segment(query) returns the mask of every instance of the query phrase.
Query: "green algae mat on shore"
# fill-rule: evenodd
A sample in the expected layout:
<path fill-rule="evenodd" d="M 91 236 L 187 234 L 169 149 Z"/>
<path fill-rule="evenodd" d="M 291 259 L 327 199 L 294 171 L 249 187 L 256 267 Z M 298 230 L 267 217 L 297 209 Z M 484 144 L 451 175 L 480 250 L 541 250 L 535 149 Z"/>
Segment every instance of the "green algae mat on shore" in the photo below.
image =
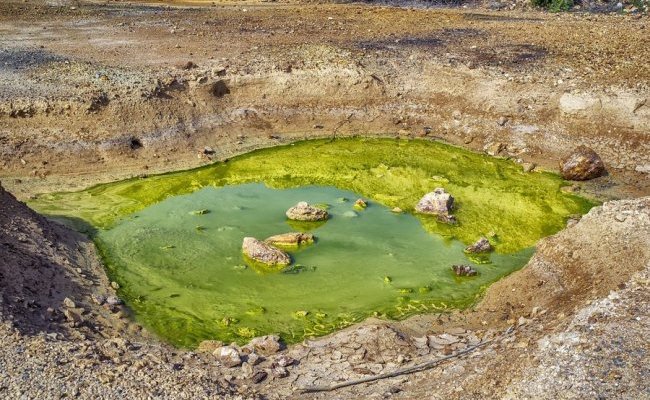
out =
<path fill-rule="evenodd" d="M 519 165 L 436 142 L 356 138 L 308 141 L 253 152 L 203 168 L 100 185 L 81 192 L 45 194 L 29 204 L 42 213 L 90 225 L 111 277 L 121 285 L 120 294 L 132 309 L 138 321 L 174 344 L 190 347 L 205 339 L 244 342 L 254 336 L 278 332 L 288 343 L 325 334 L 372 316 L 397 319 L 418 313 L 434 312 L 471 305 L 489 284 L 526 264 L 536 240 L 562 230 L 568 215 L 586 213 L 595 203 L 561 191 L 562 179 L 551 173 L 523 173 Z M 281 271 L 267 271 L 246 263 L 240 252 L 243 236 L 265 237 L 296 230 L 309 231 L 317 237 L 316 243 L 290 251 L 294 264 Z M 457 225 L 446 225 L 431 216 L 412 214 L 419 197 L 441 186 L 456 198 Z M 300 200 L 328 207 L 331 217 L 325 224 L 291 224 L 283 213 Z M 468 257 L 462 249 L 483 235 L 489 237 L 496 251 L 485 257 Z M 456 278 L 450 270 L 452 264 L 471 264 L 479 273 L 476 277 Z M 369 200 L 369 208 L 355 211 L 354 200 L 361 197 Z M 405 213 L 391 213 L 392 207 L 400 207 Z"/>

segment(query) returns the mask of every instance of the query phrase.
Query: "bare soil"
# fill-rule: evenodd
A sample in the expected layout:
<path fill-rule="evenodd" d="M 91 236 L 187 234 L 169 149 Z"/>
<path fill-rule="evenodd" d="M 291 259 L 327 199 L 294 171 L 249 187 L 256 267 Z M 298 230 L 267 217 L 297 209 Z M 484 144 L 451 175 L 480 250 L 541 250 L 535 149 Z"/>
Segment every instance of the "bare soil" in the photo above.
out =
<path fill-rule="evenodd" d="M 89 239 L 37 215 L 0 188 L 0 369 L 0 390 L 7 398 L 118 397 L 363 398 L 650 398 L 647 376 L 650 210 L 650 196 L 650 36 L 647 16 L 568 14 L 474 9 L 415 9 L 353 4 L 256 3 L 193 5 L 110 2 L 10 0 L 0 3 L 0 178 L 4 187 L 23 201 L 36 193 L 84 188 L 99 182 L 199 166 L 254 149 L 307 138 L 350 135 L 417 137 L 443 141 L 483 152 L 501 148 L 497 155 L 556 171 L 558 161 L 580 143 L 591 147 L 603 157 L 609 174 L 570 188 L 603 199 L 618 199 L 593 210 L 576 225 L 539 243 L 537 253 L 525 268 L 490 287 L 477 307 L 463 312 L 412 318 L 402 322 L 370 321 L 318 340 L 294 346 L 254 367 L 269 377 L 255 384 L 250 370 L 221 367 L 212 355 L 177 350 L 158 342 L 130 320 L 127 307 L 105 303 L 114 294 Z M 427 371 L 321 394 L 303 394 L 300 389 L 378 374 L 462 351 L 482 340 L 495 340 L 486 347 Z M 278 358 L 287 354 L 297 360 L 284 378 L 277 373 Z M 217 151 L 213 156 L 203 153 L 205 145 Z"/>

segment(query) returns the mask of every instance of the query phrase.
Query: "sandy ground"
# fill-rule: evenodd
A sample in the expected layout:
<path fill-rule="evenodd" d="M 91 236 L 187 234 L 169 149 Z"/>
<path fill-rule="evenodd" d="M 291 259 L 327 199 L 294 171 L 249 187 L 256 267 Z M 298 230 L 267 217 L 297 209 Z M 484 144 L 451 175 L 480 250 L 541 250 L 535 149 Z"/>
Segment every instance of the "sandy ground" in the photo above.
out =
<path fill-rule="evenodd" d="M 609 175 L 576 185 L 571 189 L 613 201 L 593 210 L 578 224 L 539 243 L 537 253 L 525 268 L 492 286 L 476 308 L 460 313 L 417 317 L 398 323 L 372 321 L 271 356 L 252 368 L 223 368 L 212 355 L 176 350 L 158 342 L 129 320 L 128 309 L 116 303 L 92 242 L 29 211 L 4 190 L 0 191 L 0 307 L 1 317 L 0 392 L 8 398 L 121 397 L 186 398 L 211 397 L 270 398 L 650 398 L 647 377 L 650 209 L 650 174 L 650 37 L 647 17 L 608 15 L 395 8 L 364 5 L 256 3 L 192 7 L 119 2 L 11 1 L 0 2 L 0 177 L 4 187 L 21 199 L 43 192 L 84 188 L 98 182 L 198 166 L 254 149 L 306 138 L 345 135 L 420 137 L 451 143 L 557 171 L 557 162 L 579 143 L 593 147 L 605 161 Z M 488 340 L 483 347 L 430 370 L 321 394 L 302 394 L 301 388 L 376 375 L 456 353 Z M 277 368 L 287 354 L 297 361 L 288 367 Z M 261 370 L 268 375 L 258 384 L 251 378 Z M 217 151 L 213 157 L 202 153 L 205 145 Z"/>

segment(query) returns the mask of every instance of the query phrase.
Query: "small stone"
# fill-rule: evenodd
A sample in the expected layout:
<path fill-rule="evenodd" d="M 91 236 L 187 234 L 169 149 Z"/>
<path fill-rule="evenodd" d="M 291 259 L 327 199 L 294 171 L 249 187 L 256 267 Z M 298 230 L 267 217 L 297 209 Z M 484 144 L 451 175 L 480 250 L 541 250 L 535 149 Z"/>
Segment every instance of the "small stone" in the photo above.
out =
<path fill-rule="evenodd" d="M 280 366 L 276 366 L 271 369 L 273 375 L 278 378 L 283 378 L 288 376 L 289 374 L 288 370 L 284 367 Z"/>
<path fill-rule="evenodd" d="M 494 143 L 490 143 L 484 147 L 485 152 L 489 155 L 494 156 L 496 156 L 504 150 L 506 146 L 502 143 L 498 142 Z"/>
<path fill-rule="evenodd" d="M 80 325 L 84 322 L 80 314 L 75 311 L 71 309 L 65 309 L 63 313 L 67 320 L 75 327 Z"/>
<path fill-rule="evenodd" d="M 533 163 L 526 162 L 522 164 L 523 173 L 524 172 L 528 173 L 533 171 L 536 167 L 536 165 L 537 164 Z"/>
<path fill-rule="evenodd" d="M 252 375 L 251 380 L 254 384 L 256 384 L 260 383 L 266 379 L 268 375 L 267 372 L 263 371 L 257 371 Z"/>
<path fill-rule="evenodd" d="M 223 346 L 215 350 L 213 354 L 216 356 L 218 361 L 224 366 L 230 368 L 236 367 L 241 365 L 242 363 L 238 350 L 233 346 Z"/>
<path fill-rule="evenodd" d="M 396 213 L 402 213 L 403 211 L 402 209 L 398 207 L 395 207 L 391 209 L 391 212 Z"/>
<path fill-rule="evenodd" d="M 477 275 L 477 271 L 472 267 L 468 265 L 453 265 L 452 267 L 452 271 L 454 272 L 456 276 L 475 276 Z"/>
<path fill-rule="evenodd" d="M 472 245 L 465 248 L 465 252 L 470 253 L 480 253 L 489 252 L 493 250 L 493 248 L 490 243 L 488 239 L 484 237 L 481 237 L 478 241 L 473 244 Z"/>
<path fill-rule="evenodd" d="M 508 118 L 504 116 L 502 116 L 498 118 L 497 122 L 499 126 L 505 126 L 508 121 Z"/>
<path fill-rule="evenodd" d="M 122 305 L 122 300 L 115 296 L 108 296 L 106 299 L 106 304 L 110 306 Z"/>
<path fill-rule="evenodd" d="M 281 350 L 283 346 L 280 341 L 280 337 L 276 335 L 265 335 L 267 336 L 258 337 L 253 339 L 249 342 L 248 346 L 253 348 L 257 352 L 262 355 L 267 356 L 274 354 Z"/>
<path fill-rule="evenodd" d="M 354 204 L 354 207 L 361 210 L 367 208 L 367 202 L 362 199 L 357 199 Z"/>
<path fill-rule="evenodd" d="M 209 146 L 205 146 L 203 150 L 203 154 L 208 155 L 213 155 L 215 154 L 215 150 L 211 147 Z"/>
<path fill-rule="evenodd" d="M 76 305 L 74 301 L 67 297 L 63 300 L 63 302 L 64 306 L 68 308 L 76 308 Z"/>
<path fill-rule="evenodd" d="M 220 341 L 216 340 L 205 340 L 201 342 L 200 342 L 196 350 L 197 352 L 202 353 L 213 353 L 218 349 L 222 347 L 223 347 L 224 343 Z"/>
<path fill-rule="evenodd" d="M 117 282 L 113 281 L 112 280 L 110 284 L 113 289 L 117 290 L 121 287 L 120 286 Z"/>
<path fill-rule="evenodd" d="M 280 356 L 276 358 L 274 364 L 275 364 L 281 367 L 286 367 L 294 364 L 295 360 L 292 358 L 286 355 L 280 355 Z"/>
<path fill-rule="evenodd" d="M 241 367 L 244 377 L 251 377 L 253 374 L 253 369 L 252 365 L 247 362 L 244 362 Z"/>
<path fill-rule="evenodd" d="M 254 352 L 251 353 L 247 355 L 247 361 L 250 365 L 254 366 L 258 364 L 263 361 L 263 357 Z"/>
<path fill-rule="evenodd" d="M 93 294 L 92 293 L 91 298 L 95 304 L 100 305 L 104 304 L 104 303 L 106 300 L 105 296 L 98 294 Z"/>

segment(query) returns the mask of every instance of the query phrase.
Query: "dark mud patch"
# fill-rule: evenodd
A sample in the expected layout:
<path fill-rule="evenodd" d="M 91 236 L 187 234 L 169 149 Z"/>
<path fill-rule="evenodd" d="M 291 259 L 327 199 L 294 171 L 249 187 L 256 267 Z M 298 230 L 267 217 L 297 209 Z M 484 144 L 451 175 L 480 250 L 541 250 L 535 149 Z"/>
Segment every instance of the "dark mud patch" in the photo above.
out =
<path fill-rule="evenodd" d="M 465 39 L 475 38 L 484 36 L 486 34 L 478 29 L 464 28 L 458 28 L 456 29 L 443 29 L 431 35 L 422 37 L 405 37 L 389 38 L 380 40 L 364 41 L 357 43 L 357 47 L 367 50 L 396 50 L 416 48 L 431 50 L 457 43 Z"/>
<path fill-rule="evenodd" d="M 67 59 L 63 57 L 42 49 L 26 48 L 15 48 L 13 49 L 0 49 L 0 70 L 11 71 L 18 71 L 42 66 L 56 62 L 61 62 Z"/>

